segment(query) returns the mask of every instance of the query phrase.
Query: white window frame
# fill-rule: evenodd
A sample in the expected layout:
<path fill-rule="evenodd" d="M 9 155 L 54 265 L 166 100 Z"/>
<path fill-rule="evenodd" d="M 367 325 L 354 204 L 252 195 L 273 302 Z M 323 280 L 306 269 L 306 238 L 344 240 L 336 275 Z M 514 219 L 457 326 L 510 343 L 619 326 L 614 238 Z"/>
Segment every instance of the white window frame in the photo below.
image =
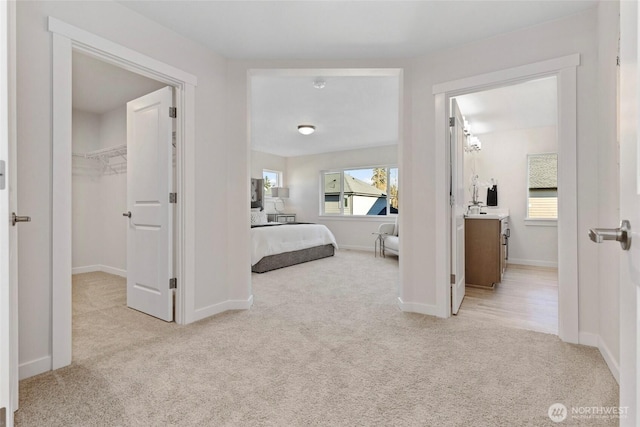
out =
<path fill-rule="evenodd" d="M 391 205 L 390 190 L 391 185 L 390 180 L 387 180 L 387 186 L 386 190 L 387 198 L 387 204 L 386 215 L 344 215 L 344 172 L 354 170 L 363 170 L 381 168 L 387 169 L 387 177 L 389 177 L 391 169 L 397 169 L 398 191 L 400 187 L 399 176 L 399 168 L 397 164 L 383 164 L 385 165 L 365 166 L 358 166 L 324 170 L 320 171 L 319 180 L 319 216 L 323 217 L 342 218 L 357 218 L 361 219 L 366 218 L 384 218 L 397 216 L 399 214 L 390 212 Z M 340 189 L 339 202 L 340 213 L 325 213 L 325 185 L 324 178 L 326 174 L 331 174 L 334 173 L 340 174 Z"/>
<path fill-rule="evenodd" d="M 264 179 L 266 173 L 275 174 L 277 175 L 277 182 L 270 188 L 277 187 L 284 187 L 283 182 L 284 182 L 283 178 L 284 178 L 283 172 L 281 171 L 270 169 L 266 169 L 266 168 L 262 170 L 262 178 Z M 265 195 L 264 193 L 265 198 L 272 198 L 272 197 L 270 193 L 265 191 Z"/>

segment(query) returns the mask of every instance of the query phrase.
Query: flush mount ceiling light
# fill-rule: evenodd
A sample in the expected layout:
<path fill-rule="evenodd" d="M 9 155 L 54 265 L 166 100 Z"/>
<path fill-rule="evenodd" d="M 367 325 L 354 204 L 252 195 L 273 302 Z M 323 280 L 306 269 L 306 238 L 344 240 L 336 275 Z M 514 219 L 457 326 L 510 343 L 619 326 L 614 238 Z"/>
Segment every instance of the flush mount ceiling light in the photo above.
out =
<path fill-rule="evenodd" d="M 310 135 L 315 132 L 315 126 L 306 124 L 302 124 L 304 125 L 298 125 L 298 132 L 302 134 L 303 135 Z"/>
<path fill-rule="evenodd" d="M 322 79 L 315 79 L 313 83 L 313 87 L 317 89 L 323 89 L 326 85 L 326 81 Z"/>

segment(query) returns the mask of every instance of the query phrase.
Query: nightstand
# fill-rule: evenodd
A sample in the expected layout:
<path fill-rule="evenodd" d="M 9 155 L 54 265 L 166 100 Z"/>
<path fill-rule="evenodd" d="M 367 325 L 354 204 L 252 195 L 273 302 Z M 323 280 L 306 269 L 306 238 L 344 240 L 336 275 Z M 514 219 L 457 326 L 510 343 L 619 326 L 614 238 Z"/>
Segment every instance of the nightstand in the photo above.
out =
<path fill-rule="evenodd" d="M 296 222 L 296 214 L 294 213 L 275 213 L 271 214 L 267 214 L 267 218 L 269 222 L 278 222 L 283 223 L 292 222 Z"/>

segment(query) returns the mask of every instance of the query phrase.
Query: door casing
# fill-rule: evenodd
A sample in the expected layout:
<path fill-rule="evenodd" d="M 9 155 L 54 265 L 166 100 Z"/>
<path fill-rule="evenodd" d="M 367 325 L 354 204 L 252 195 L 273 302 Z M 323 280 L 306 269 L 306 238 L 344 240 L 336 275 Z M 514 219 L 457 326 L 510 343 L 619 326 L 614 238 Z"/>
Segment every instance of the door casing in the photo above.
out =
<path fill-rule="evenodd" d="M 176 266 L 175 275 L 178 281 L 175 306 L 175 321 L 180 324 L 190 323 L 195 317 L 194 267 L 195 251 L 195 204 L 194 199 L 195 165 L 195 88 L 198 78 L 188 73 L 49 16 L 48 29 L 53 35 L 53 63 L 52 70 L 53 92 L 52 104 L 53 120 L 53 154 L 52 247 L 57 248 L 52 254 L 52 297 L 51 370 L 70 365 L 72 356 L 71 325 L 71 287 L 72 265 L 71 261 L 72 175 L 71 125 L 72 105 L 71 91 L 72 83 L 72 52 L 77 51 L 97 59 L 166 84 L 175 88 L 175 104 L 177 108 L 176 129 L 176 190 L 178 194 L 176 209 L 176 229 L 175 248 Z"/>
<path fill-rule="evenodd" d="M 436 201 L 436 217 L 448 222 L 451 217 L 451 210 L 449 202 L 449 172 L 447 168 L 449 164 L 448 125 L 450 99 L 455 96 L 518 83 L 549 76 L 557 76 L 558 108 L 558 135 L 559 187 L 558 250 L 559 302 L 558 335 L 563 341 L 580 344 L 578 304 L 578 237 L 575 222 L 577 215 L 577 100 L 576 69 L 580 62 L 580 54 L 566 56 L 435 85 L 432 92 L 435 99 L 436 181 L 436 189 L 440 194 Z M 451 299 L 449 270 L 451 245 L 449 231 L 450 227 L 441 227 L 436 230 L 436 247 L 447 248 L 443 251 L 437 251 L 436 268 L 436 306 L 440 317 L 451 317 Z M 583 343 L 591 345 L 595 343 Z"/>

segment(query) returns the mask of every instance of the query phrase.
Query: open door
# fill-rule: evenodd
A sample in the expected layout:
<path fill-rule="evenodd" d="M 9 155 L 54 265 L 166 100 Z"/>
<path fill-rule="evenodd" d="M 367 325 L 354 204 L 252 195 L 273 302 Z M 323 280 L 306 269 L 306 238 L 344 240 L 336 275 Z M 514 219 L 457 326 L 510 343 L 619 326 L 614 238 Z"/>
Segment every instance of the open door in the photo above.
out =
<path fill-rule="evenodd" d="M 630 246 L 620 258 L 620 282 L 619 286 L 620 302 L 620 406 L 628 409 L 626 416 L 620 419 L 620 426 L 637 426 L 640 422 L 638 411 L 640 407 L 640 371 L 639 362 L 640 352 L 638 348 L 640 344 L 640 234 L 640 178 L 639 157 L 640 151 L 639 128 L 640 98 L 638 94 L 640 74 L 638 67 L 638 22 L 640 16 L 637 2 L 620 2 L 620 77 L 619 100 L 620 174 L 620 216 L 622 220 L 628 220 L 630 225 L 629 238 L 633 237 Z M 613 236 L 618 238 L 618 232 Z"/>
<path fill-rule="evenodd" d="M 15 63 L 14 36 L 15 11 L 11 2 L 0 2 L 0 208 L 0 412 L 0 426 L 13 426 L 14 413 L 18 408 L 18 384 L 17 289 L 17 224 L 13 219 L 11 214 L 16 208 L 16 175 L 15 112 L 15 84 L 9 83 L 15 81 Z M 19 219 L 27 220 L 25 216 Z"/>
<path fill-rule="evenodd" d="M 173 252 L 172 247 L 173 225 L 173 205 L 169 202 L 173 179 L 172 154 L 172 120 L 170 110 L 173 104 L 173 88 L 167 87 L 127 103 L 127 202 L 129 211 L 123 214 L 128 217 L 129 225 L 127 235 L 127 303 L 129 307 L 167 321 L 174 321 L 173 292 L 171 282 L 173 275 Z"/>
<path fill-rule="evenodd" d="M 465 294 L 465 223 L 464 215 L 465 211 L 464 190 L 464 147 L 465 139 L 463 118 L 455 99 L 453 99 L 452 104 L 450 126 L 451 200 L 451 311 L 453 315 L 457 314 Z"/>

